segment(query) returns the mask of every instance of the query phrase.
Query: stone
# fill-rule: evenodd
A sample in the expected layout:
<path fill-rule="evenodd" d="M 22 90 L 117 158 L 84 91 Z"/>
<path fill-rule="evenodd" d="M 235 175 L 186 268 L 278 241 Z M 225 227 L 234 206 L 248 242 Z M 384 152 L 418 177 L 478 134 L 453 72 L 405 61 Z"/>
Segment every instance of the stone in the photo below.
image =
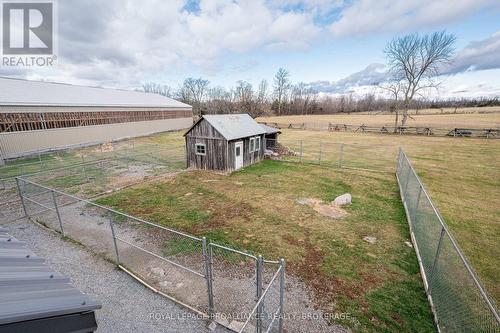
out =
<path fill-rule="evenodd" d="M 371 244 L 375 244 L 377 240 L 377 238 L 372 236 L 367 236 L 363 237 L 363 240 Z"/>
<path fill-rule="evenodd" d="M 405 243 L 408 247 L 413 248 L 413 246 L 411 242 L 407 241 L 405 241 Z"/>
<path fill-rule="evenodd" d="M 336 199 L 332 202 L 337 206 L 340 206 L 347 205 L 352 203 L 352 198 L 351 194 L 347 193 L 334 198 Z"/>
<path fill-rule="evenodd" d="M 186 198 L 188 196 L 190 196 L 194 193 L 189 192 L 185 194 Z"/>

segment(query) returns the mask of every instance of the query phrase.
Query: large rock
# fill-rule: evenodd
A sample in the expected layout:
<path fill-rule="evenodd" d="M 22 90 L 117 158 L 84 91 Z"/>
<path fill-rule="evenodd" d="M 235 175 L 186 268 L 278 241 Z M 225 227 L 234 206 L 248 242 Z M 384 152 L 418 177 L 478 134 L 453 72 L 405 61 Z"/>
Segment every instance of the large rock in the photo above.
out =
<path fill-rule="evenodd" d="M 351 204 L 352 202 L 352 198 L 351 194 L 347 193 L 342 195 L 341 195 L 336 198 L 335 199 L 333 203 L 337 206 L 341 206 Z"/>
<path fill-rule="evenodd" d="M 377 238 L 372 236 L 367 236 L 363 237 L 363 240 L 371 244 L 375 244 L 377 242 Z"/>

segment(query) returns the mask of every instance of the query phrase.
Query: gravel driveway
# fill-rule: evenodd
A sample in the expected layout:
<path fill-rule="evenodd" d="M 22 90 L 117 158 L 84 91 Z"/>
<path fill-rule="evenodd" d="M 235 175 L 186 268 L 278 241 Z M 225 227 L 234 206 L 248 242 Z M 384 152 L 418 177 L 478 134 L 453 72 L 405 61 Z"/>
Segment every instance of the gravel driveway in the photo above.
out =
<path fill-rule="evenodd" d="M 25 241 L 30 249 L 38 255 L 44 257 L 53 269 L 71 278 L 74 286 L 98 301 L 102 303 L 102 309 L 97 311 L 98 332 L 211 332 L 206 327 L 206 321 L 165 298 L 151 291 L 117 268 L 112 264 L 96 256 L 79 246 L 63 240 L 57 235 L 23 219 L 3 225 L 9 229 L 9 233 L 18 239 Z M 218 326 L 215 332 L 230 332 Z"/>

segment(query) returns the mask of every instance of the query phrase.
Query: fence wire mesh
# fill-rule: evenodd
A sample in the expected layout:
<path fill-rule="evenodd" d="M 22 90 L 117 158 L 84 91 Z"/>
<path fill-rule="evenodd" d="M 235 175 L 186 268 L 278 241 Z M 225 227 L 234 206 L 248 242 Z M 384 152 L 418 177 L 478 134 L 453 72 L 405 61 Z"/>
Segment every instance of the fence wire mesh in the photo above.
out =
<path fill-rule="evenodd" d="M 406 211 L 414 244 L 421 263 L 421 268 L 426 290 L 440 332 L 500 332 L 500 319 L 496 306 L 487 294 L 473 270 L 461 252 L 415 171 L 410 161 L 402 149 L 400 149 L 397 166 L 397 176 L 402 198 Z"/>
<path fill-rule="evenodd" d="M 272 316 L 283 307 L 283 289 L 271 278 L 269 269 L 283 272 L 279 277 L 280 284 L 284 283 L 284 262 L 265 261 L 259 257 L 221 245 L 210 243 L 204 238 L 199 238 L 113 210 L 90 201 L 22 178 L 16 178 L 24 213 L 27 217 L 76 241 L 103 257 L 116 263 L 127 272 L 156 291 L 168 296 L 197 312 L 235 331 L 254 332 L 282 332 L 279 320 Z M 244 326 L 245 321 L 258 303 L 261 316 L 252 324 L 248 323 Z M 265 298 L 261 298 L 264 289 L 268 289 Z"/>
<path fill-rule="evenodd" d="M 397 147 L 392 145 L 380 145 L 372 144 L 368 145 L 358 144 L 348 144 L 333 142 L 313 140 L 285 140 L 280 138 L 279 140 L 266 138 L 265 143 L 266 148 L 265 153 L 272 158 L 293 162 L 301 162 L 341 168 L 352 168 L 390 172 L 394 172 L 394 161 L 397 156 Z"/>

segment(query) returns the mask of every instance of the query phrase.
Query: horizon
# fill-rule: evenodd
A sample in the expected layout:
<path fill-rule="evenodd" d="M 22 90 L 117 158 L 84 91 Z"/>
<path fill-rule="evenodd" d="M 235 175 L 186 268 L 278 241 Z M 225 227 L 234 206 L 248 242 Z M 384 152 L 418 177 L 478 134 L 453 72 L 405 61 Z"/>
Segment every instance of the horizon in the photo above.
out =
<path fill-rule="evenodd" d="M 442 77 L 444 84 L 432 97 L 443 99 L 454 98 L 495 97 L 500 95 L 500 5 L 494 1 L 439 1 L 417 2 L 358 1 L 352 2 L 319 0 L 311 1 L 289 0 L 263 1 L 171 1 L 167 3 L 152 1 L 137 6 L 115 0 L 104 4 L 97 1 L 58 2 L 59 50 L 58 65 L 52 68 L 16 68 L 0 66 L 0 76 L 79 85 L 134 90 L 149 82 L 177 88 L 188 77 L 210 80 L 211 86 L 232 87 L 241 79 L 256 86 L 264 78 L 271 84 L 274 75 L 280 66 L 289 70 L 292 83 L 303 82 L 320 93 L 332 95 L 348 93 L 362 95 L 373 92 L 377 83 L 384 78 L 385 66 L 384 47 L 394 37 L 412 33 L 423 34 L 444 29 L 457 37 L 455 58 Z"/>

